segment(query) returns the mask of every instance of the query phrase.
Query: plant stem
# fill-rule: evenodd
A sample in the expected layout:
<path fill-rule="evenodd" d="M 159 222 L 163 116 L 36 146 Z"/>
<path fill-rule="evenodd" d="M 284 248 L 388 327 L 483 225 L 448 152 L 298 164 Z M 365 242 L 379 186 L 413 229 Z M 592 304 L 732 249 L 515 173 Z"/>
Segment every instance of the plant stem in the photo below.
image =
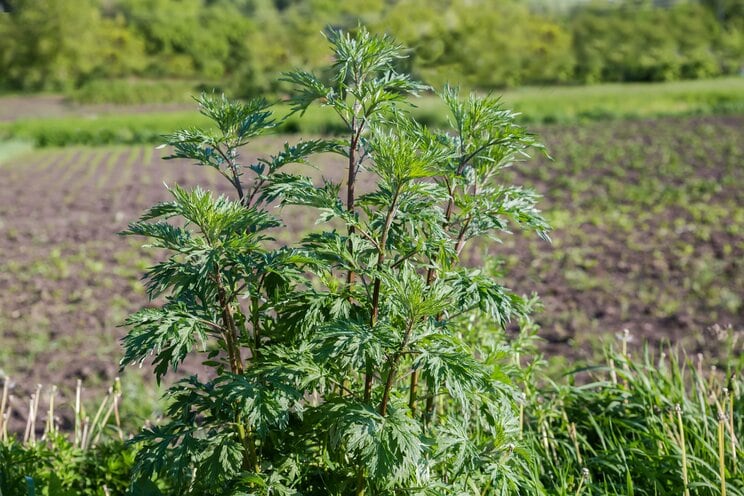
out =
<path fill-rule="evenodd" d="M 217 285 L 218 294 L 218 298 L 222 314 L 223 322 L 226 331 L 223 335 L 225 340 L 232 373 L 240 375 L 243 371 L 242 359 L 238 343 L 238 331 L 230 307 L 230 302 L 228 301 L 227 294 L 223 285 L 222 276 L 218 265 L 215 270 L 215 281 Z"/>
<path fill-rule="evenodd" d="M 366 492 L 366 485 L 364 479 L 364 473 L 363 469 L 358 469 L 357 474 L 357 485 L 356 496 L 363 496 Z"/>
<path fill-rule="evenodd" d="M 29 443 L 30 439 L 30 434 L 31 430 L 32 420 L 35 414 L 34 409 L 34 398 L 33 393 L 29 402 L 29 406 L 27 420 L 23 440 L 23 444 Z"/>
<path fill-rule="evenodd" d="M 385 260 L 386 255 L 385 250 L 389 233 L 397 208 L 397 203 L 401 187 L 397 187 L 395 192 L 389 209 L 386 215 L 385 222 L 381 236 L 379 246 L 377 264 L 377 269 L 380 270 Z M 381 288 L 381 280 L 378 276 L 374 282 L 371 321 L 371 327 L 374 327 L 377 321 L 379 313 L 379 300 Z"/>
<path fill-rule="evenodd" d="M 81 422 L 82 418 L 81 403 L 81 399 L 82 381 L 78 378 L 76 386 L 76 395 L 74 413 L 74 446 L 79 448 L 81 440 Z"/>
<path fill-rule="evenodd" d="M 412 417 L 415 417 L 416 411 L 416 398 L 418 385 L 419 375 L 419 369 L 413 369 L 410 381 L 409 392 L 409 401 L 408 405 L 411 412 Z"/>
<path fill-rule="evenodd" d="M 728 406 L 728 425 L 731 442 L 731 451 L 733 466 L 733 473 L 736 474 L 737 464 L 737 447 L 738 441 L 734 424 L 734 392 L 730 387 L 725 389 Z"/>
<path fill-rule="evenodd" d="M 31 441 L 36 443 L 36 423 L 41 395 L 42 388 L 42 384 L 37 384 L 36 392 L 34 398 L 32 423 L 31 426 Z"/>
<path fill-rule="evenodd" d="M 9 403 L 7 409 L 3 415 L 2 429 L 0 431 L 0 441 L 7 442 L 8 438 L 7 427 L 12 414 L 12 403 L 13 397 L 9 395 Z"/>
<path fill-rule="evenodd" d="M 413 415 L 415 415 L 416 409 L 416 401 L 419 377 L 419 371 L 414 369 L 412 372 L 409 390 L 409 406 Z M 442 226 L 446 228 L 450 224 L 453 213 L 454 213 L 455 201 L 453 188 L 450 187 L 448 182 L 449 197 L 445 213 L 445 219 Z M 426 422 L 431 421 L 435 405 L 435 397 L 433 393 L 427 399 L 424 416 Z M 436 278 L 436 268 L 430 267 L 427 271 L 426 281 L 427 286 L 431 286 Z M 467 163 L 468 157 L 461 157 L 456 173 L 458 176 L 462 174 Z M 459 237 L 457 243 L 458 247 L 460 243 Z M 439 315 L 438 320 L 442 317 Z"/>
<path fill-rule="evenodd" d="M 228 145 L 228 152 L 226 153 L 218 146 L 214 147 L 227 163 L 233 178 L 231 181 L 237 192 L 240 203 L 247 206 L 243 189 L 240 180 L 240 176 L 237 164 L 235 162 L 233 156 L 232 158 L 234 148 L 233 148 Z"/>
<path fill-rule="evenodd" d="M 260 471 L 254 438 L 249 431 L 246 431 L 245 426 L 239 421 L 237 421 L 238 433 L 245 452 L 249 456 L 243 456 L 242 468 L 245 470 L 250 470 L 256 472 Z"/>
<path fill-rule="evenodd" d="M 388 374 L 383 392 L 383 396 L 380 404 L 379 411 L 382 416 L 386 415 L 389 400 L 389 396 L 397 374 L 397 368 L 401 357 L 410 338 L 415 321 L 412 318 L 407 327 L 403 339 L 399 348 L 394 355 L 391 360 Z"/>
<path fill-rule="evenodd" d="M 379 271 L 385 260 L 385 247 L 397 206 L 400 190 L 400 186 L 398 186 L 395 192 L 389 209 L 386 215 L 385 222 L 378 246 L 378 256 L 376 264 Z M 370 328 L 373 332 L 379 316 L 379 302 L 381 287 L 381 280 L 378 275 L 374 280 L 372 307 L 370 321 Z M 368 366 L 365 375 L 364 399 L 366 403 L 371 399 L 372 377 L 372 372 Z"/>
<path fill-rule="evenodd" d="M 109 400 L 113 393 L 111 388 L 107 394 L 94 415 L 93 420 L 90 426 L 90 434 L 86 440 L 86 442 L 83 447 L 85 449 L 89 448 L 90 442 L 93 438 L 94 432 L 101 429 L 102 427 L 99 423 L 100 419 Z"/>
<path fill-rule="evenodd" d="M 357 169 L 357 160 L 356 155 L 358 144 L 362 129 L 356 129 L 356 117 L 352 117 L 351 124 L 351 133 L 349 151 L 348 167 L 347 190 L 347 212 L 353 214 L 355 207 L 355 185 Z M 354 272 L 350 269 L 347 275 L 347 286 L 350 288 L 354 280 Z M 348 235 L 350 236 L 354 234 L 355 229 L 353 225 L 348 225 Z M 352 243 L 349 239 L 349 251 L 352 252 Z"/>
<path fill-rule="evenodd" d="M 257 359 L 258 357 L 260 342 L 260 325 L 259 304 L 260 304 L 258 296 L 254 296 L 252 299 L 251 317 L 253 324 L 253 336 L 254 342 L 253 359 Z"/>
<path fill-rule="evenodd" d="M 55 398 L 57 390 L 57 386 L 53 385 L 52 384 L 51 388 L 49 400 L 49 404 L 47 424 L 47 432 L 49 436 L 53 435 L 56 431 L 55 418 L 54 420 L 55 410 Z"/>

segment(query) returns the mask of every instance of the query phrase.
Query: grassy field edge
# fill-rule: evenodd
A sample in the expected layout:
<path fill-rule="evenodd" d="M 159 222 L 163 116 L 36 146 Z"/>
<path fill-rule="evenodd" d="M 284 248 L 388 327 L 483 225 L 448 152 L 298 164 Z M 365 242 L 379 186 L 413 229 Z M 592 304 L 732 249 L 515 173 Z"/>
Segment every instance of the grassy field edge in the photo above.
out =
<path fill-rule="evenodd" d="M 676 116 L 744 114 L 744 78 L 724 78 L 704 81 L 690 81 L 648 84 L 606 84 L 591 86 L 545 87 L 529 87 L 504 92 L 502 96 L 504 106 L 520 112 L 523 123 L 562 124 L 621 119 L 637 119 Z M 74 145 L 144 144 L 161 143 L 163 135 L 182 128 L 208 126 L 207 120 L 195 111 L 165 111 L 141 113 L 127 113 L 125 106 L 119 111 L 111 110 L 95 115 L 75 115 L 51 118 L 19 118 L 13 121 L 0 124 L 0 140 L 30 141 L 38 147 Z M 336 134 L 343 128 L 333 113 L 324 108 L 310 108 L 301 121 L 297 116 L 289 116 L 289 105 L 280 102 L 274 109 L 279 122 L 276 132 L 286 134 Z M 418 120 L 435 127 L 444 127 L 448 125 L 441 102 L 432 94 L 412 101 L 412 112 Z"/>

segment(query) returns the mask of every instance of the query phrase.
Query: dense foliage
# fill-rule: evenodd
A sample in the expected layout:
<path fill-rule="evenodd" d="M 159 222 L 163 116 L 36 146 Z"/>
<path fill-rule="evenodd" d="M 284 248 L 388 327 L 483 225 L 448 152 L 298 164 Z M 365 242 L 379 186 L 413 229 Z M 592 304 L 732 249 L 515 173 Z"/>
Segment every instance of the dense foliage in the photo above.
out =
<path fill-rule="evenodd" d="M 80 448 L 59 433 L 41 441 L 24 444 L 12 439 L 8 441 L 0 442 L 0 493 L 4 496 L 31 496 L 35 494 L 43 494 L 51 496 L 96 496 L 108 494 L 124 494 L 129 490 L 136 449 L 132 446 L 127 446 L 124 442 L 108 440 L 89 449 Z M 140 483 L 138 489 L 146 490 L 147 485 Z M 147 494 L 143 491 L 139 494 Z"/>
<path fill-rule="evenodd" d="M 461 97 L 456 89 L 445 88 L 441 95 L 450 112 L 452 132 L 432 131 L 406 114 L 405 98 L 425 88 L 394 67 L 404 50 L 388 37 L 376 37 L 362 29 L 354 36 L 335 31 L 330 37 L 335 58 L 322 79 L 307 71 L 289 72 L 284 79 L 294 86 L 293 108 L 300 113 L 317 102 L 336 114 L 346 129 L 345 139 L 301 141 L 255 163 L 244 163 L 240 151 L 251 139 L 275 127 L 270 109 L 262 99 L 243 104 L 205 95 L 199 99 L 201 112 L 216 123 L 215 132 L 191 128 L 168 137 L 176 158 L 189 158 L 225 177 L 235 190 L 235 199 L 173 186 L 172 201 L 155 205 L 125 232 L 149 238 L 151 245 L 171 253 L 146 273 L 149 294 L 168 298 L 162 307 L 143 309 L 129 317 L 123 365 L 138 363 L 152 357 L 158 379 L 196 352 L 213 371 L 212 377 L 189 377 L 168 389 L 168 421 L 140 433 L 136 470 L 140 480 L 157 475 L 172 480 L 177 494 L 394 494 L 402 490 L 414 494 L 459 494 L 490 488 L 506 491 L 520 486 L 511 457 L 517 429 L 516 391 L 501 368 L 504 358 L 499 335 L 510 321 L 527 318 L 532 303 L 506 289 L 486 268 L 461 266 L 459 258 L 469 241 L 502 235 L 515 226 L 533 230 L 546 239 L 548 227 L 536 208 L 533 192 L 499 182 L 500 170 L 523 160 L 538 144 L 494 98 Z M 298 246 L 275 246 L 270 238 L 284 223 L 274 215 L 273 202 L 285 208 L 316 209 L 322 230 L 309 233 Z M 287 164 L 308 162 L 317 153 L 340 153 L 346 161 L 344 185 L 325 179 L 318 185 L 305 175 L 285 171 Z M 359 191 L 354 187 L 363 174 L 375 178 L 372 190 Z"/>
<path fill-rule="evenodd" d="M 400 0 L 391 2 L 380 0 L 242 0 L 238 1 L 174 0 L 10 0 L 10 13 L 0 14 L 0 88 L 16 91 L 81 89 L 72 96 L 85 102 L 104 100 L 125 103 L 162 99 L 183 99 L 183 85 L 218 87 L 238 97 L 288 91 L 288 84 L 276 81 L 278 73 L 300 66 L 316 70 L 325 64 L 325 53 L 316 35 L 330 26 L 354 28 L 361 20 L 375 31 L 390 33 L 411 47 L 414 53 L 404 64 L 417 77 L 437 86 L 455 78 L 472 87 L 489 88 L 550 82 L 655 81 L 737 74 L 744 63 L 744 5 L 741 0 L 690 2 L 627 0 L 623 2 L 569 2 L 566 9 L 549 8 L 553 3 L 506 0 Z M 144 90 L 134 78 L 162 79 L 166 84 L 154 87 L 146 81 Z M 98 79 L 115 80 L 113 86 L 94 83 Z M 162 89 L 169 84 L 176 86 L 173 90 Z"/>
<path fill-rule="evenodd" d="M 520 420 L 515 426 L 520 440 L 507 450 L 504 456 L 524 460 L 510 467 L 521 482 L 519 489 L 501 492 L 486 487 L 463 494 L 602 495 L 623 496 L 665 494 L 719 496 L 724 485 L 729 496 L 744 495 L 744 450 L 741 444 L 741 434 L 744 430 L 744 383 L 738 366 L 711 367 L 701 359 L 679 358 L 680 350 L 667 348 L 655 356 L 647 350 L 641 357 L 631 357 L 627 347 L 628 335 L 618 350 L 607 349 L 603 361 L 592 367 L 572 371 L 559 381 L 549 380 L 541 361 L 523 357 L 535 357 L 534 329 L 527 322 L 516 339 L 499 343 L 514 357 L 513 365 L 504 369 L 523 393 L 520 405 Z M 59 434 L 39 441 L 23 444 L 13 440 L 0 442 L 0 490 L 4 496 L 122 495 L 128 492 L 137 448 L 108 438 L 86 450 L 79 449 Z M 141 480 L 131 487 L 130 494 L 159 496 L 178 484 L 165 475 L 155 483 Z"/>

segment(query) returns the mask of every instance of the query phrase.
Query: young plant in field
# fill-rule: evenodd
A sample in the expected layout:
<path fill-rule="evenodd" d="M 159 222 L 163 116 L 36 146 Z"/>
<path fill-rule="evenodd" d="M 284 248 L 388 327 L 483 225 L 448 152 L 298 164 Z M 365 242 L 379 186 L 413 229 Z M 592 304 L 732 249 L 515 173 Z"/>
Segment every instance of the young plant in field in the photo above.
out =
<path fill-rule="evenodd" d="M 147 273 L 149 295 L 166 295 L 164 306 L 142 310 L 129 318 L 123 365 L 140 362 L 153 355 L 157 379 L 193 353 L 203 353 L 205 364 L 214 368 L 212 379 L 190 377 L 168 389 L 168 421 L 145 430 L 137 439 L 144 444 L 137 458 L 140 477 L 162 474 L 173 480 L 177 494 L 486 494 L 520 487 L 513 456 L 519 428 L 515 391 L 501 367 L 506 357 L 475 321 L 492 323 L 486 333 L 500 333 L 511 320 L 527 317 L 531 304 L 501 285 L 484 267 L 469 267 L 460 262 L 467 245 L 477 239 L 493 239 L 517 225 L 547 237 L 548 226 L 538 212 L 533 192 L 499 182 L 499 171 L 524 159 L 538 144 L 493 97 L 461 97 L 456 89 L 446 88 L 441 94 L 451 114 L 451 131 L 431 130 L 413 120 L 402 104 L 407 96 L 425 88 L 394 69 L 404 50 L 387 37 L 373 36 L 362 28 L 358 34 L 335 33 L 329 38 L 336 58 L 324 78 L 298 71 L 285 77 L 297 87 L 293 111 L 302 112 L 316 101 L 334 111 L 348 129 L 345 138 L 298 142 L 270 158 L 246 165 L 239 150 L 253 137 L 274 127 L 270 112 L 263 102 L 237 103 L 214 97 L 199 98 L 203 113 L 214 120 L 218 131 L 186 130 L 168 137 L 175 155 L 215 169 L 233 185 L 237 197 L 230 199 L 201 190 L 170 189 L 174 200 L 153 206 L 125 233 L 143 236 L 172 255 Z M 317 210 L 322 230 L 306 235 L 296 247 L 277 247 L 270 237 L 282 224 L 269 207 L 291 205 Z M 283 172 L 282 167 L 324 151 L 344 156 L 345 184 Z M 369 186 L 364 192 L 356 188 L 362 176 Z"/>

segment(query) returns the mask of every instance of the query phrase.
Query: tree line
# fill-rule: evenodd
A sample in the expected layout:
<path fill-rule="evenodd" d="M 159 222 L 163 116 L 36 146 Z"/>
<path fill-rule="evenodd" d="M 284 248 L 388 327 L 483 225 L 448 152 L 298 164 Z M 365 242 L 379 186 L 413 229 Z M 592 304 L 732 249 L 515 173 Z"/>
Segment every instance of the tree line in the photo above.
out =
<path fill-rule="evenodd" d="M 327 63 L 326 45 L 318 40 L 317 34 L 334 28 L 353 29 L 362 23 L 375 32 L 388 32 L 413 49 L 408 58 L 400 61 L 401 68 L 436 86 L 455 79 L 473 88 L 486 89 L 524 85 L 669 80 L 710 77 L 741 72 L 744 61 L 744 0 L 703 0 L 699 2 L 661 2 L 649 0 L 562 2 L 563 9 L 550 8 L 551 2 L 506 0 L 4 0 L 5 13 L 0 13 L 0 89 L 7 91 L 67 91 L 97 80 L 128 78 L 196 81 L 240 97 L 286 91 L 275 75 L 298 66 L 316 69 Z"/>

